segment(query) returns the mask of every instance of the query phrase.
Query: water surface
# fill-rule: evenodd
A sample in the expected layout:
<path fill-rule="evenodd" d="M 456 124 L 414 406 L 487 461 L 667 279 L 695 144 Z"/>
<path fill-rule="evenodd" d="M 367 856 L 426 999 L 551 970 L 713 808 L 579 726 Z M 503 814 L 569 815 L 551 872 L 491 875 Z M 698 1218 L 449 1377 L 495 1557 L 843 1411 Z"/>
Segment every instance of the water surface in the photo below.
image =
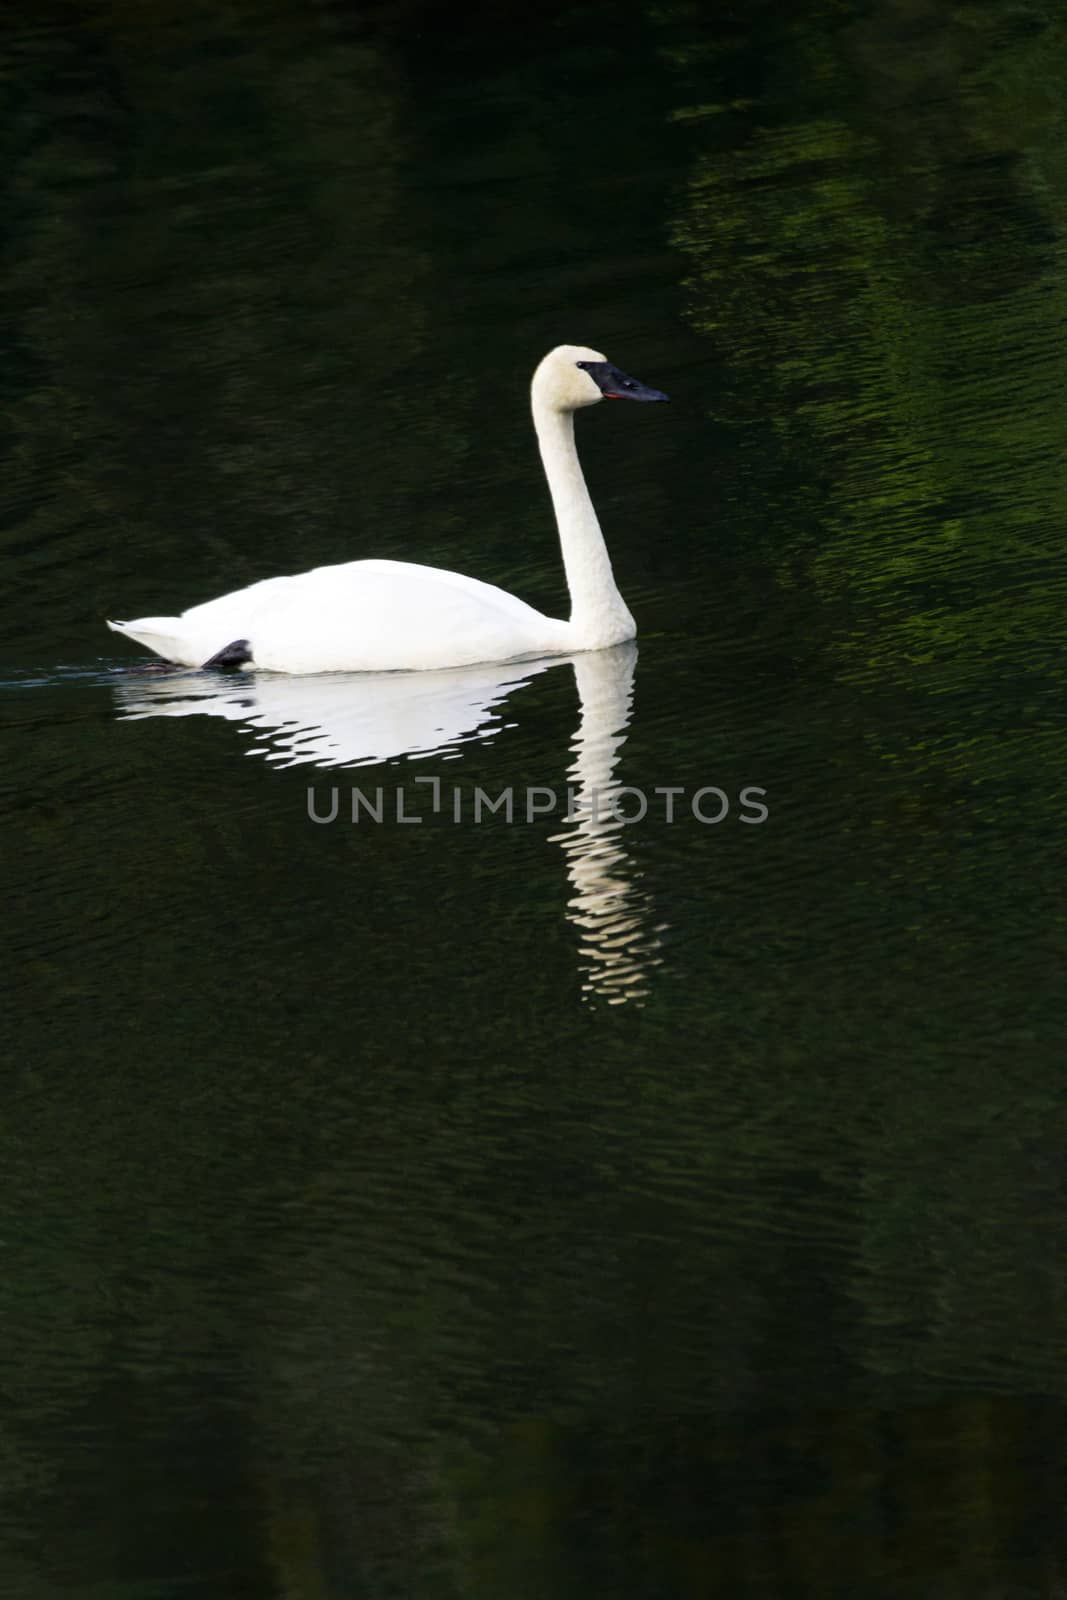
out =
<path fill-rule="evenodd" d="M 17 1595 L 380 1597 L 1056 1597 L 1067 1582 L 1064 1522 L 1064 716 L 1067 33 L 1054 8 L 995 0 L 947 9 L 922 0 L 729 8 L 556 3 L 495 14 L 429 3 L 46 3 L 2 22 L 5 612 L 0 627 L 12 956 L 0 1189 L 0 1569 Z M 528 372 L 557 341 L 588 342 L 673 397 L 671 408 L 602 407 L 580 419 L 580 448 L 640 640 L 604 657 L 362 681 L 145 673 L 101 619 L 176 609 L 269 574 L 365 555 L 426 560 L 495 581 L 558 614 L 567 598 L 526 411 Z M 593 812 L 593 789 L 685 792 L 626 827 Z M 703 786 L 730 798 L 721 823 L 700 822 L 687 802 Z M 526 822 L 525 796 L 549 787 L 561 805 Z M 738 796 L 764 789 L 767 821 L 745 823 Z M 518 817 L 474 809 L 507 790 Z M 353 786 L 383 807 L 351 821 Z"/>

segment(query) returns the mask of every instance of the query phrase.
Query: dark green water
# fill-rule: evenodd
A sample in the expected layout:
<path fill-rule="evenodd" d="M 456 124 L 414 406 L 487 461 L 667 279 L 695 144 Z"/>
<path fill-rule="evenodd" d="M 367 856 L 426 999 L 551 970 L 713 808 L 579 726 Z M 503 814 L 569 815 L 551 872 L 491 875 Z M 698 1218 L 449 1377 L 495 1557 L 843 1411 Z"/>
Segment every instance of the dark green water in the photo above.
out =
<path fill-rule="evenodd" d="M 1051 3 L 883 0 L 736 6 L 528 3 L 504 13 L 407 0 L 363 7 L 336 0 L 43 0 L 0 21 L 5 596 L 1 638 L 10 949 L 0 1156 L 0 1574 L 6 1594 L 105 1600 L 835 1597 L 1007 1600 L 1067 1593 L 1064 775 L 1067 485 L 1067 24 Z M 559 615 L 567 598 L 526 410 L 529 371 L 557 341 L 590 343 L 674 398 L 671 408 L 603 407 L 579 419 L 580 449 L 639 636 L 636 652 L 424 682 L 153 677 L 101 619 L 175 610 L 269 574 L 367 555 L 413 558 L 494 580 Z M 721 787 L 727 818 L 593 822 L 585 803 L 592 785 Z M 572 817 L 472 821 L 476 790 L 578 789 Z M 345 820 L 354 783 L 386 797 L 382 824 Z M 743 787 L 765 789 L 766 822 L 741 822 Z M 396 821 L 397 785 L 424 823 Z"/>

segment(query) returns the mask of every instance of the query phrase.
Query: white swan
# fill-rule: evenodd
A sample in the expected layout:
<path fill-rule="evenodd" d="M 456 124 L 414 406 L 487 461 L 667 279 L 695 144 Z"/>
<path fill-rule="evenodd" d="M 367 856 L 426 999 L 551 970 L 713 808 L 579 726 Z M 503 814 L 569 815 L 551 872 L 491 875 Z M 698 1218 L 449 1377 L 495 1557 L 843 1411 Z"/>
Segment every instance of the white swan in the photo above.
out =
<path fill-rule="evenodd" d="M 573 412 L 606 398 L 661 402 L 669 397 L 620 372 L 597 351 L 564 344 L 547 354 L 536 370 L 530 387 L 534 422 L 556 516 L 572 608 L 569 622 L 550 618 L 496 586 L 449 571 L 387 560 L 362 560 L 266 580 L 192 608 L 178 617 L 149 617 L 107 624 L 168 660 L 188 666 L 237 666 L 293 673 L 442 668 L 599 649 L 634 637 L 636 626 L 617 588 L 601 531 L 580 466 L 574 442 Z"/>

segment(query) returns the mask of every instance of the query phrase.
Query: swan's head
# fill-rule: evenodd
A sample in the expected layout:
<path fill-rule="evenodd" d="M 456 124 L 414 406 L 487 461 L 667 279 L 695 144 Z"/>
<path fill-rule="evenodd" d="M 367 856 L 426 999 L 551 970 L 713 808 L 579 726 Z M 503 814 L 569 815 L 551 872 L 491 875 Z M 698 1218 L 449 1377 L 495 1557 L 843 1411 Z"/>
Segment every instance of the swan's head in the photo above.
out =
<path fill-rule="evenodd" d="M 561 344 L 545 356 L 535 371 L 532 384 L 532 396 L 535 405 L 561 412 L 574 410 L 597 403 L 604 398 L 644 401 L 666 401 L 669 397 L 622 372 L 600 353 L 585 347 Z"/>

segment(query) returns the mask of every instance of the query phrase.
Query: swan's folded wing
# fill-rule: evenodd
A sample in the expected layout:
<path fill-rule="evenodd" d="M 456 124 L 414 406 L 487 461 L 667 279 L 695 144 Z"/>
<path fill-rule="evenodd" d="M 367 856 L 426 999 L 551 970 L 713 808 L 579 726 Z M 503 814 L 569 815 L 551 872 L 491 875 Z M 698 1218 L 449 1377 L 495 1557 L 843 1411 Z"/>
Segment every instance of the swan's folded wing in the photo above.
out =
<path fill-rule="evenodd" d="M 408 563 L 366 561 L 316 569 L 298 577 L 261 584 L 247 627 L 237 628 L 234 635 L 250 639 L 256 667 L 296 672 L 441 668 L 565 650 L 565 625 L 553 621 L 499 588 L 462 575 Z"/>

